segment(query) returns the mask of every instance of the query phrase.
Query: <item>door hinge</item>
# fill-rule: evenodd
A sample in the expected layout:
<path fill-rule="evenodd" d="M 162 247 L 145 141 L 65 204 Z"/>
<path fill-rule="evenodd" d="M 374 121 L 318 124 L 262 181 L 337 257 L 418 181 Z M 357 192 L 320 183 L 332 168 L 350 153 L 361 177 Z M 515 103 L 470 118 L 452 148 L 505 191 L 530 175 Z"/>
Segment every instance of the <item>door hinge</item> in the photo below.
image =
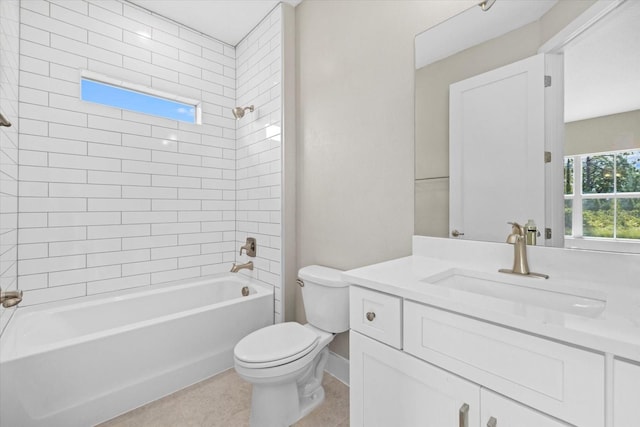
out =
<path fill-rule="evenodd" d="M 544 78 L 544 87 L 550 87 L 552 84 L 552 77 L 549 75 L 545 75 Z"/>
<path fill-rule="evenodd" d="M 550 151 L 545 151 L 544 154 L 544 162 L 547 163 L 551 163 L 552 159 L 552 156 Z"/>
<path fill-rule="evenodd" d="M 552 237 L 552 232 L 551 228 L 545 228 L 545 239 L 551 239 Z"/>

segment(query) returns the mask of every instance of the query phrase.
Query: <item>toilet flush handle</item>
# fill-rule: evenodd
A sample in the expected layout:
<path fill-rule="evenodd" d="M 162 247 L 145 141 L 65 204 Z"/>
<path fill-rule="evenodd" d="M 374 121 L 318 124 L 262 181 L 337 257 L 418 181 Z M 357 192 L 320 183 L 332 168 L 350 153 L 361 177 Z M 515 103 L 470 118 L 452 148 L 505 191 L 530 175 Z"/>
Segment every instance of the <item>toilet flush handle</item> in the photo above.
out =
<path fill-rule="evenodd" d="M 303 280 L 299 279 L 296 279 L 296 283 L 301 287 L 304 287 L 304 283 Z"/>

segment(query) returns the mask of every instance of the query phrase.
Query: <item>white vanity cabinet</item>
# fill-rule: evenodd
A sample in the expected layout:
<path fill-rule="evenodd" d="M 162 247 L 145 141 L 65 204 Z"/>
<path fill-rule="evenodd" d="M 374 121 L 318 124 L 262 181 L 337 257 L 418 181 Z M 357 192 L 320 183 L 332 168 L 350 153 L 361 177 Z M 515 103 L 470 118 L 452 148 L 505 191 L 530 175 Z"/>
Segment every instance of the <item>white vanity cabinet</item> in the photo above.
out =
<path fill-rule="evenodd" d="M 402 315 L 402 298 L 396 296 L 352 286 L 350 289 L 350 328 L 393 347 L 399 349 L 402 347 L 402 337 L 401 333 Z"/>
<path fill-rule="evenodd" d="M 604 355 L 566 345 L 458 314 L 410 301 L 405 300 L 403 305 L 404 311 L 404 351 L 513 399 L 581 427 L 602 427 L 605 422 L 604 402 L 605 378 L 604 374 L 605 362 Z"/>
<path fill-rule="evenodd" d="M 426 426 L 439 427 L 478 427 L 480 423 L 480 387 L 455 375 L 431 365 L 352 330 L 350 334 L 350 426 L 383 427 L 395 426 L 402 427 Z"/>
<path fill-rule="evenodd" d="M 350 426 L 383 427 L 395 426 L 407 427 L 571 427 L 569 425 L 504 397 L 451 373 L 392 348 L 352 330 L 350 336 L 351 373 L 350 384 L 351 389 Z"/>
<path fill-rule="evenodd" d="M 614 426 L 619 427 L 632 426 L 636 426 L 640 425 L 640 419 L 638 415 L 640 402 L 640 364 L 619 360 L 614 360 L 613 375 L 614 379 L 613 384 L 613 408 Z"/>
<path fill-rule="evenodd" d="M 482 387 L 481 394 L 481 419 L 480 426 L 485 427 L 570 427 L 570 425 L 553 418 L 491 391 Z"/>
<path fill-rule="evenodd" d="M 397 297 L 368 289 L 351 286 L 350 378 L 351 425 L 355 427 L 395 426 L 468 427 L 566 427 L 573 425 L 584 427 L 602 427 L 604 423 L 604 356 L 537 337 L 419 303 L 401 299 L 402 324 L 395 324 L 396 332 L 389 331 L 390 323 L 386 321 L 383 334 L 370 335 L 368 322 L 360 319 L 373 309 L 362 301 L 389 301 L 381 307 L 392 305 Z M 389 336 L 402 336 L 402 346 L 391 346 L 384 340 Z"/>
<path fill-rule="evenodd" d="M 350 336 L 351 373 L 350 384 L 351 389 L 350 416 L 352 426 L 381 427 L 397 426 L 402 427 L 424 426 L 441 427 L 569 427 L 571 426 L 504 397 L 460 377 L 365 336 L 352 330 Z"/>

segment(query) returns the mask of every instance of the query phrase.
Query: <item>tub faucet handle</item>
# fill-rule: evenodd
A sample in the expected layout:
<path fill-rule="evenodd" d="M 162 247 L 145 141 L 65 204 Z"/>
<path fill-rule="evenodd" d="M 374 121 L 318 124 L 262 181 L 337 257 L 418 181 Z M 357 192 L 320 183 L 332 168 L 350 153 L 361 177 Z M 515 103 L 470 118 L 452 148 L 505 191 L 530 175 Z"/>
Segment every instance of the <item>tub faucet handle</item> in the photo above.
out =
<path fill-rule="evenodd" d="M 252 237 L 247 237 L 245 245 L 240 247 L 240 251 L 239 253 L 241 256 L 244 249 L 249 257 L 255 257 L 256 255 L 256 239 Z"/>
<path fill-rule="evenodd" d="M 4 308 L 12 307 L 18 304 L 22 301 L 23 291 L 13 291 L 3 292 L 0 288 L 0 302 Z"/>

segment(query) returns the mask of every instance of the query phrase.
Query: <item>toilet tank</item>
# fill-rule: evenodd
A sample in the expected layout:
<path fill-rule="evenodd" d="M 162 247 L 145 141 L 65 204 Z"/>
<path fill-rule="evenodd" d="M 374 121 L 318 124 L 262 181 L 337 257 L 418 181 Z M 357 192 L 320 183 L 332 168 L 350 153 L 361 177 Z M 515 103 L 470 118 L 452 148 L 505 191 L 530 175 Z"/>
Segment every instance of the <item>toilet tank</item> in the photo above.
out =
<path fill-rule="evenodd" d="M 303 282 L 301 289 L 305 311 L 308 323 L 322 330 L 333 333 L 343 332 L 349 329 L 349 285 L 341 280 L 341 270 L 315 265 L 310 265 L 299 270 L 298 277 Z"/>

